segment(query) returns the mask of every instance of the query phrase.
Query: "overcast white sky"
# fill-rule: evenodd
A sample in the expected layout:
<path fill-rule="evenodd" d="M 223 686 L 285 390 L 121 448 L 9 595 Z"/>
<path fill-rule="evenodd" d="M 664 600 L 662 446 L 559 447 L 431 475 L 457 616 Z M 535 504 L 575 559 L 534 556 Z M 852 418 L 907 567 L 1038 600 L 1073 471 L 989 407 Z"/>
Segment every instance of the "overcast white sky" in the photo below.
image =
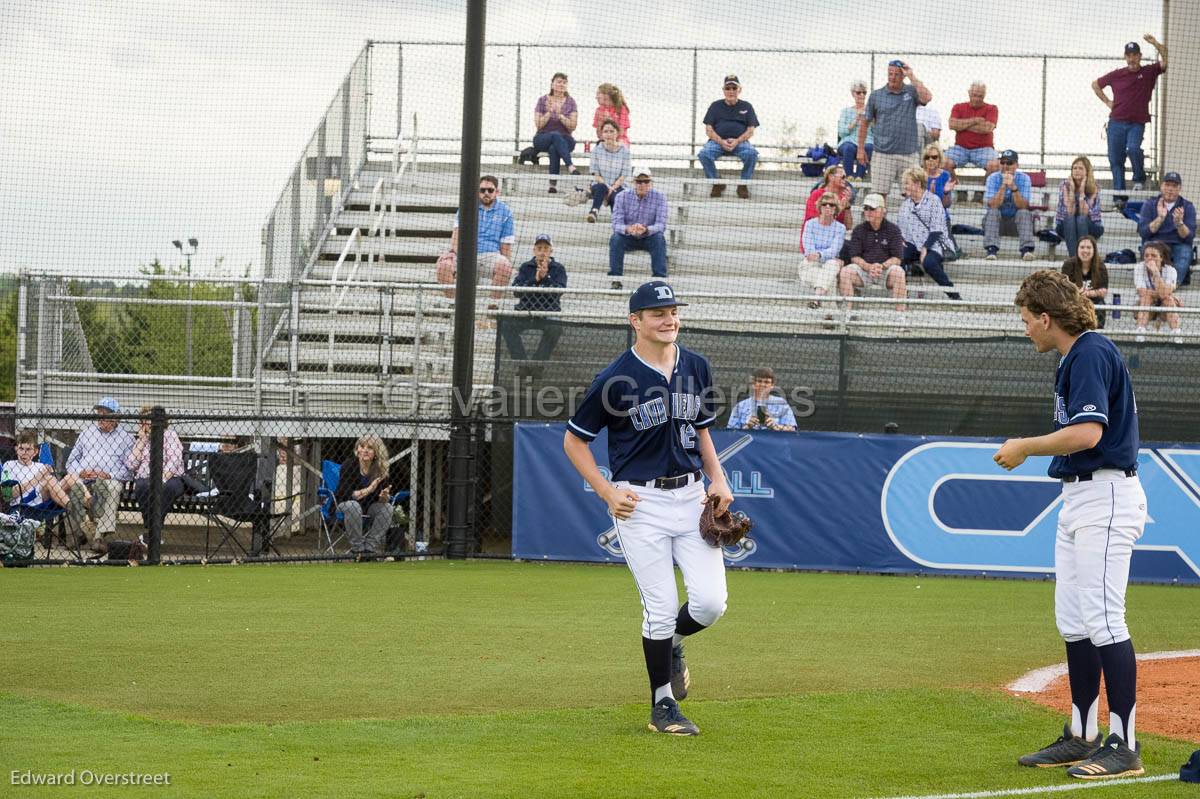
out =
<path fill-rule="evenodd" d="M 174 2 L 155 0 L 88 2 L 7 0 L 0 17 L 0 273 L 28 267 L 107 275 L 131 273 L 156 257 L 178 263 L 171 239 L 197 236 L 202 244 L 193 268 L 202 274 L 221 255 L 238 271 L 260 260 L 260 229 L 310 135 L 365 40 L 460 40 L 465 16 L 461 2 L 354 0 L 333 3 L 297 0 Z M 834 47 L 851 56 L 863 49 L 1069 54 L 1112 53 L 1111 67 L 1120 65 L 1121 44 L 1148 31 L 1161 35 L 1161 3 L 1156 0 L 1094 0 L 1081 19 L 1072 19 L 1074 3 L 995 0 L 982 15 L 975 0 L 794 3 L 743 1 L 736 16 L 717 19 L 710 4 L 685 0 L 667 5 L 611 0 L 602 4 L 608 19 L 626 21 L 612 31 L 596 30 L 596 4 L 561 0 L 510 0 L 490 4 L 488 35 L 490 41 L 537 43 L 603 42 L 706 47 Z M 838 98 L 850 76 L 836 63 L 827 75 L 818 61 L 800 62 L 790 71 L 773 62 L 722 55 L 711 57 L 704 68 L 718 73 L 727 59 L 764 82 L 794 98 L 835 85 Z M 406 98 L 406 108 L 454 106 L 460 74 L 441 73 Z M 819 124 L 832 128 L 833 118 L 808 119 L 799 99 L 787 110 L 757 100 L 760 115 L 797 121 L 806 134 Z M 1016 74 L 1007 107 L 1039 105 L 1019 62 L 1008 61 L 1000 71 Z M 947 111 L 970 80 L 959 73 L 960 86 L 932 87 Z M 1091 138 L 1091 116 L 1103 119 L 1103 107 L 1081 100 Z M 526 63 L 527 78 L 551 67 L 535 58 Z M 948 60 L 934 72 L 947 84 L 955 67 Z M 676 70 L 675 63 L 656 58 L 651 72 Z M 574 92 L 590 100 L 590 80 Z M 642 86 L 639 110 L 654 96 Z M 615 72 L 637 70 L 636 60 Z M 1003 73 L 987 79 L 1002 84 Z"/>

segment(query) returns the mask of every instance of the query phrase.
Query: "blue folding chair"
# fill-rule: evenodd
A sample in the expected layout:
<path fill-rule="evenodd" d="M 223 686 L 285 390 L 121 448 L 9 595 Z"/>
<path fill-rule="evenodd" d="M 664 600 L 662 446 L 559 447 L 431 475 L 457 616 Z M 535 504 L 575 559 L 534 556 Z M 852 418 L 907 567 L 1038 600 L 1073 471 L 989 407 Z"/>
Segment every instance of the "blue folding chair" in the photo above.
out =
<path fill-rule="evenodd" d="M 340 480 L 341 464 L 333 461 L 322 460 L 322 484 L 317 491 L 318 498 L 322 500 L 321 509 L 321 539 L 317 546 L 331 555 L 337 555 L 336 547 L 345 540 L 344 516 L 336 507 L 335 491 Z M 410 496 L 411 491 L 396 491 L 391 494 L 390 503 L 393 507 Z M 364 528 L 370 525 L 370 516 L 364 516 L 363 520 Z"/>
<path fill-rule="evenodd" d="M 44 542 L 49 556 L 52 542 L 51 529 L 55 530 L 69 551 L 78 558 L 81 554 L 77 544 L 74 545 L 66 531 L 63 516 L 67 511 L 51 499 L 39 501 L 24 501 L 11 505 L 8 510 L 18 518 L 34 520 L 42 524 L 45 531 Z M 54 466 L 53 454 L 48 441 L 40 444 L 38 462 L 47 465 L 52 471 Z M 15 486 L 19 481 L 11 480 L 4 484 L 8 486 Z"/>

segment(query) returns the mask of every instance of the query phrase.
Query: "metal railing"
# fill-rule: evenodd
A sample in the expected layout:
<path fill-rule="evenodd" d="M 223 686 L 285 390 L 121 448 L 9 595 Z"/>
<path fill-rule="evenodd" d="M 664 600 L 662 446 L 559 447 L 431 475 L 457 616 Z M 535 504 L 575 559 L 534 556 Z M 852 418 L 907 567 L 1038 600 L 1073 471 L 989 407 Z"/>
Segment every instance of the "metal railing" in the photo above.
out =
<path fill-rule="evenodd" d="M 633 117 L 632 135 L 640 156 L 653 157 L 642 148 L 694 152 L 704 140 L 701 119 L 708 103 L 718 98 L 720 77 L 736 71 L 765 125 L 755 140 L 756 147 L 794 154 L 814 144 L 806 129 L 797 140 L 783 141 L 780 120 L 799 120 L 827 130 L 825 140 L 834 143 L 837 114 L 848 102 L 849 78 L 862 78 L 872 86 L 882 85 L 887 61 L 898 56 L 914 63 L 919 76 L 934 91 L 934 103 L 946 124 L 952 103 L 965 101 L 967 86 L 975 77 L 989 83 L 989 101 L 1000 105 L 997 148 L 1011 147 L 1044 164 L 1088 154 L 1098 170 L 1107 171 L 1106 149 L 1101 142 L 1108 111 L 1091 93 L 1090 81 L 1121 64 L 1107 54 L 1052 55 L 1016 52 L 863 51 L 853 53 L 831 48 L 742 48 L 499 42 L 487 44 L 484 143 L 520 150 L 532 135 L 531 108 L 547 89 L 551 72 L 569 71 L 580 103 L 580 131 L 589 130 L 592 86 L 602 80 L 617 82 L 630 100 Z M 394 144 L 409 134 L 402 125 L 407 109 L 422 112 L 425 143 L 457 143 L 459 103 L 447 101 L 443 76 L 462 54 L 460 41 L 374 41 L 369 44 L 388 65 L 372 73 L 376 85 L 369 138 Z M 1154 114 L 1145 138 L 1148 172 L 1158 169 L 1158 113 Z M 804 81 L 804 104 L 798 103 L 794 80 L 781 78 L 803 73 L 839 76 L 837 81 Z M 815 110 L 820 116 L 816 123 L 804 116 Z M 953 134 L 943 127 L 943 142 Z M 394 114 L 387 99 L 395 96 Z"/>

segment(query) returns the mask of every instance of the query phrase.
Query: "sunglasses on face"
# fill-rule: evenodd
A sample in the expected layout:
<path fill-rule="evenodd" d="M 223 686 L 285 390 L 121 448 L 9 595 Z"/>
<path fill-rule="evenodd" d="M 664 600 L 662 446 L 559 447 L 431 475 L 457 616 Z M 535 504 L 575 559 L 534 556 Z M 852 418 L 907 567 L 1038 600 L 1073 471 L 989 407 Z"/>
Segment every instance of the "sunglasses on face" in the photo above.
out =
<path fill-rule="evenodd" d="M 856 95 L 865 95 L 867 91 L 859 89 L 855 89 L 852 93 Z"/>
<path fill-rule="evenodd" d="M 652 182 L 650 178 L 639 178 L 635 180 L 635 183 L 640 184 L 648 184 Z"/>
<path fill-rule="evenodd" d="M 1016 161 L 1006 160 L 1001 160 L 1000 163 L 1004 166 L 1008 166 L 1015 165 Z"/>
<path fill-rule="evenodd" d="M 827 203 L 819 203 L 820 207 L 827 207 L 837 209 L 838 205 L 835 203 L 831 203 L 825 202 Z"/>
<path fill-rule="evenodd" d="M 478 191 L 482 194 L 491 194 L 496 192 L 496 189 L 492 187 L 481 187 Z"/>
<path fill-rule="evenodd" d="M 924 160 L 928 161 L 929 160 L 938 160 L 939 156 L 935 155 L 926 155 L 928 156 L 924 156 Z"/>

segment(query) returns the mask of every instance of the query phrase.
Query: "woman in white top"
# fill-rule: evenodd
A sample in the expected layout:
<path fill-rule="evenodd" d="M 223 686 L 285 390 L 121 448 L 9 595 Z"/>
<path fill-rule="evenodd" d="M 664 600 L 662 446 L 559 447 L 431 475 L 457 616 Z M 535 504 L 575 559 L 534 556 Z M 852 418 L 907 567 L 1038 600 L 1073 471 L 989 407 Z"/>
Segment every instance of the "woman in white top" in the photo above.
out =
<path fill-rule="evenodd" d="M 1182 307 L 1182 303 L 1174 293 L 1177 282 L 1177 271 L 1171 263 L 1171 249 L 1161 242 L 1150 242 L 1144 246 L 1142 263 L 1135 265 L 1134 280 L 1139 306 L 1157 306 L 1165 308 Z M 1164 312 L 1166 321 L 1174 336 L 1175 343 L 1182 343 L 1180 314 L 1171 312 Z M 1136 341 L 1143 342 L 1147 331 L 1146 327 L 1151 318 L 1151 312 L 1139 311 L 1136 315 Z M 1159 316 L 1159 312 L 1154 312 L 1154 316 Z"/>

